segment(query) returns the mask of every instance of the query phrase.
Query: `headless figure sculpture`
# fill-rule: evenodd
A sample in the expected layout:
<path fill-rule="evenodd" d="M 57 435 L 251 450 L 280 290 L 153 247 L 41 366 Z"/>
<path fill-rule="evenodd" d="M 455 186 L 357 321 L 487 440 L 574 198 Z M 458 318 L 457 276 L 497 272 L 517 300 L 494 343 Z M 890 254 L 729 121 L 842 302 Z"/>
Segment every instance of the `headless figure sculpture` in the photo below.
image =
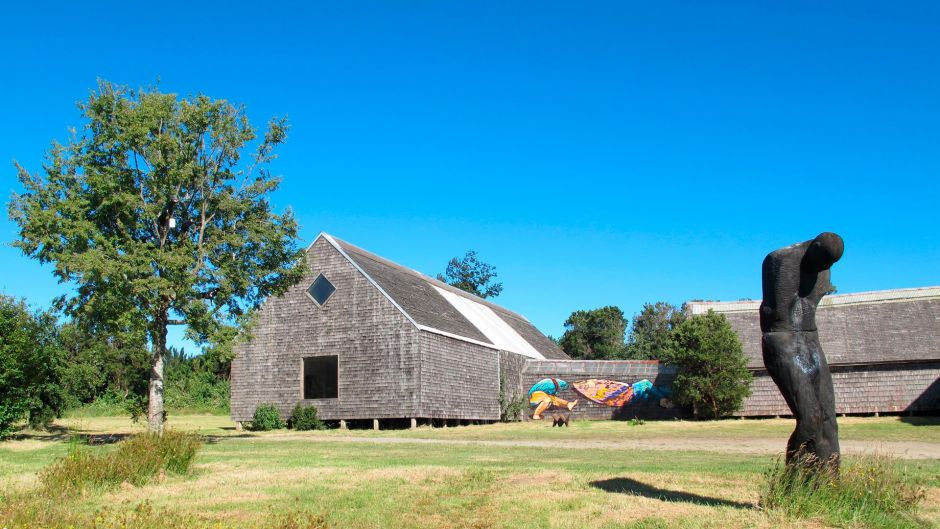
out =
<path fill-rule="evenodd" d="M 814 239 L 776 250 L 765 258 L 762 269 L 763 300 L 760 307 L 760 321 L 764 362 L 769 374 L 777 385 L 796 419 L 796 428 L 788 442 L 786 456 L 787 464 L 823 464 L 838 470 L 839 460 L 839 447 L 833 387 L 830 371 L 819 341 L 815 317 L 816 308 L 820 300 L 831 288 L 829 268 L 843 255 L 844 245 L 842 238 L 835 233 L 825 232 Z"/>

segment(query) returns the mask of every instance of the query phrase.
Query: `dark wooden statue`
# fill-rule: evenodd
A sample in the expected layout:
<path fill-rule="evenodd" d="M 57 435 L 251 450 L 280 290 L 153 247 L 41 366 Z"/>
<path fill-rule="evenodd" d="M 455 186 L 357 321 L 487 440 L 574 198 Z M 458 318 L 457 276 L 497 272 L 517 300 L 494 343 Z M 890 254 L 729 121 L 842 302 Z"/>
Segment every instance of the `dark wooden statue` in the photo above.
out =
<path fill-rule="evenodd" d="M 786 456 L 787 464 L 822 464 L 837 469 L 839 464 L 839 445 L 832 380 L 828 365 L 819 341 L 815 317 L 816 308 L 822 297 L 831 291 L 829 268 L 843 255 L 844 245 L 842 238 L 835 233 L 825 232 L 813 239 L 776 250 L 765 258 L 762 269 L 763 300 L 760 307 L 760 321 L 764 362 L 769 374 L 777 385 L 796 419 L 796 428 L 788 442 Z"/>

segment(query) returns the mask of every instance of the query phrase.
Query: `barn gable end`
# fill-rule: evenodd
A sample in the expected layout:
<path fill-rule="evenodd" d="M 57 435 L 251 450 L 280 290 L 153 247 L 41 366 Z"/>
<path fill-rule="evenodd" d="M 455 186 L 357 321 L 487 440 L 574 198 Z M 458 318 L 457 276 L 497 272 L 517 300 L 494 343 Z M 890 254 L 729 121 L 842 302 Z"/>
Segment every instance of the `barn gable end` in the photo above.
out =
<path fill-rule="evenodd" d="M 414 416 L 418 406 L 419 356 L 419 331 L 409 319 L 326 239 L 320 236 L 308 249 L 308 273 L 300 283 L 281 296 L 266 301 L 251 329 L 252 340 L 238 346 L 232 365 L 231 414 L 235 421 L 249 421 L 258 404 L 275 403 L 285 417 L 302 397 L 303 357 L 337 355 L 339 385 L 337 398 L 305 400 L 316 406 L 324 419 L 358 419 Z M 337 289 L 322 307 L 313 302 L 306 291 L 321 272 Z"/>

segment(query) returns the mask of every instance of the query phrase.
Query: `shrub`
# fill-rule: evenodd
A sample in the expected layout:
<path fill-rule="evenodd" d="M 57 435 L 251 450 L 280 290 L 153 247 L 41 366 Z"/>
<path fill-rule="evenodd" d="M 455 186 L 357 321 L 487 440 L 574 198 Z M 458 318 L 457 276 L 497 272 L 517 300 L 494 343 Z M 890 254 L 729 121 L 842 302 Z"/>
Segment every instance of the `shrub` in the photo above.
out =
<path fill-rule="evenodd" d="M 528 403 L 524 397 L 515 395 L 509 396 L 506 391 L 506 387 L 505 378 L 501 376 L 499 381 L 498 400 L 501 412 L 500 420 L 503 422 L 508 422 L 521 420 Z"/>
<path fill-rule="evenodd" d="M 673 400 L 679 404 L 693 407 L 699 413 L 710 418 L 717 418 L 737 411 L 750 393 L 751 372 L 747 368 L 747 359 L 744 355 L 740 341 L 723 314 L 717 314 L 710 310 L 704 315 L 691 316 L 678 325 L 673 332 L 672 342 L 666 351 L 663 360 L 679 369 L 672 385 Z"/>
<path fill-rule="evenodd" d="M 161 437 L 155 434 L 140 434 L 120 443 L 115 450 L 101 455 L 93 454 L 89 448 L 77 444 L 73 446 L 69 454 L 53 463 L 40 472 L 39 478 L 46 491 L 54 495 L 80 493 L 88 489 L 112 487 L 126 482 L 136 486 L 143 485 L 162 471 L 175 474 L 184 474 L 188 472 L 201 442 L 198 435 L 167 430 Z"/>
<path fill-rule="evenodd" d="M 47 312 L 31 313 L 25 303 L 0 294 L 0 440 L 12 434 L 19 422 L 26 420 L 33 427 L 44 427 L 58 414 L 62 406 L 62 397 L 58 382 L 59 351 L 56 344 L 57 325 L 54 315 Z"/>
<path fill-rule="evenodd" d="M 925 498 L 925 488 L 894 461 L 884 457 L 867 456 L 856 459 L 853 464 L 844 465 L 838 475 L 820 470 L 816 467 L 795 465 L 787 466 L 778 461 L 765 475 L 765 484 L 760 496 L 760 507 L 772 513 L 778 513 L 786 517 L 799 519 L 820 518 L 835 526 L 864 526 L 876 528 L 917 528 L 925 525 L 916 515 L 919 505 Z"/>
<path fill-rule="evenodd" d="M 285 424 L 281 418 L 278 408 L 273 404 L 263 404 L 259 405 L 256 409 L 252 419 L 250 429 L 256 431 L 267 431 L 284 428 Z"/>
<path fill-rule="evenodd" d="M 311 405 L 305 405 L 298 402 L 293 409 L 290 420 L 291 428 L 299 431 L 316 430 L 322 430 L 326 428 L 324 423 L 318 417 L 317 409 Z"/>

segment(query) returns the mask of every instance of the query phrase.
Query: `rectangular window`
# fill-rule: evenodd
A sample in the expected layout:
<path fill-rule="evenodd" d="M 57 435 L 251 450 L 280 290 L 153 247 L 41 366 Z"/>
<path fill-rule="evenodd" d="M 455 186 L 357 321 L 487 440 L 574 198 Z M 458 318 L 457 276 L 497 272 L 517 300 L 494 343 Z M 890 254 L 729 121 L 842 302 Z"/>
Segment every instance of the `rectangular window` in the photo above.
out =
<path fill-rule="evenodd" d="M 303 399 L 338 398 L 338 356 L 318 356 L 316 357 L 308 357 L 303 359 Z"/>

